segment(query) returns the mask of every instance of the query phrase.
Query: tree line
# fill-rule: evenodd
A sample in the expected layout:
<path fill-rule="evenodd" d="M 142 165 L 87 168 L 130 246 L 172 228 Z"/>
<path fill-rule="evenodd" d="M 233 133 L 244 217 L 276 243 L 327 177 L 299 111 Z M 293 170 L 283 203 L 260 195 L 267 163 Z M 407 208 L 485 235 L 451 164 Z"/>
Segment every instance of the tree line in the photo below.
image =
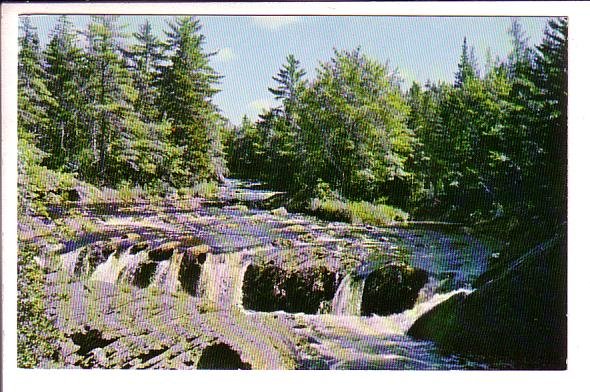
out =
<path fill-rule="evenodd" d="M 66 15 L 58 19 L 46 46 L 42 51 L 37 33 L 28 18 L 23 18 L 19 38 L 18 103 L 19 164 L 30 161 L 57 172 L 70 173 L 95 185 L 117 187 L 124 185 L 180 188 L 230 175 L 263 180 L 273 187 L 289 191 L 297 199 L 365 201 L 404 208 L 414 217 L 474 221 L 510 216 L 538 216 L 555 223 L 565 220 L 567 176 L 567 19 L 550 19 L 540 44 L 532 48 L 519 21 L 514 19 L 510 32 L 513 48 L 505 60 L 488 58 L 481 68 L 465 38 L 454 82 L 414 83 L 404 92 L 396 70 L 367 56 L 360 50 L 334 50 L 332 58 L 320 64 L 312 80 L 293 55 L 288 55 L 269 89 L 278 103 L 253 121 L 245 117 L 240 125 L 231 127 L 212 100 L 223 77 L 211 67 L 200 22 L 193 17 L 182 17 L 170 22 L 165 40 L 161 42 L 148 21 L 131 37 L 125 36 L 116 16 L 93 16 L 85 30 L 78 33 Z"/>
<path fill-rule="evenodd" d="M 479 68 L 473 49 L 464 38 L 454 82 L 428 82 L 423 86 L 415 82 L 404 92 L 397 71 L 370 58 L 357 49 L 351 51 L 335 50 L 332 58 L 319 64 L 315 79 L 306 79 L 306 72 L 294 56 L 290 54 L 274 79 L 275 85 L 268 90 L 276 97 L 277 106 L 263 113 L 255 123 L 245 116 L 226 144 L 230 171 L 242 177 L 263 179 L 273 186 L 304 197 L 372 202 L 397 206 L 411 211 L 414 217 L 448 219 L 471 222 L 506 217 L 531 217 L 558 224 L 565 220 L 567 173 L 567 19 L 549 20 L 541 43 L 536 48 L 530 45 L 520 22 L 515 18 L 509 31 L 512 43 L 511 53 L 504 60 L 487 58 L 484 67 Z"/>
<path fill-rule="evenodd" d="M 20 157 L 28 157 L 38 164 L 55 171 L 74 174 L 81 180 L 100 186 L 118 187 L 122 185 L 185 187 L 196 182 L 222 178 L 226 171 L 221 142 L 221 134 L 228 124 L 212 101 L 221 77 L 208 63 L 212 54 L 204 50 L 205 39 L 199 21 L 192 17 L 182 17 L 170 22 L 165 41 L 160 41 L 147 20 L 132 37 L 125 36 L 117 16 L 93 16 L 85 31 L 77 32 L 67 16 L 61 16 L 54 28 L 45 49 L 41 50 L 38 35 L 29 18 L 23 18 L 19 38 L 18 75 L 18 129 Z"/>

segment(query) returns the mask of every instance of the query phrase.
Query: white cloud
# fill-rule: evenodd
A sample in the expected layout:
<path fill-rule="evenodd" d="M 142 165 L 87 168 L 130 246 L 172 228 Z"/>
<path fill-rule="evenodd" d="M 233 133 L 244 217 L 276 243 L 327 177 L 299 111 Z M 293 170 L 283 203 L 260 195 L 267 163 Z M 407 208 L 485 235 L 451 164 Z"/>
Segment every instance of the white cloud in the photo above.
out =
<path fill-rule="evenodd" d="M 280 28 L 297 22 L 301 18 L 297 16 L 258 16 L 256 17 L 252 17 L 252 22 L 256 25 L 263 28 L 270 30 L 276 30 Z"/>
<path fill-rule="evenodd" d="M 222 62 L 228 62 L 236 58 L 236 54 L 231 47 L 225 47 L 220 49 L 215 57 L 218 60 Z"/>
<path fill-rule="evenodd" d="M 277 104 L 274 100 L 270 99 L 262 98 L 264 99 L 259 99 L 252 101 L 249 103 L 249 107 L 257 111 L 257 113 L 261 113 L 262 111 L 270 109 L 273 106 Z"/>

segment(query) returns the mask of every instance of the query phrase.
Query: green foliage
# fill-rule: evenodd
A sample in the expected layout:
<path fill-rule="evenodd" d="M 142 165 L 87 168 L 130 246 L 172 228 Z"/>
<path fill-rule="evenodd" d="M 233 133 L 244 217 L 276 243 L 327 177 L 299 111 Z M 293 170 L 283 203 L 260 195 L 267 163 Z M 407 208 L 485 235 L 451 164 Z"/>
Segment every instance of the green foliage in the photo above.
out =
<path fill-rule="evenodd" d="M 162 189 L 172 186 L 190 186 L 197 181 L 223 178 L 225 166 L 221 136 L 227 124 L 211 101 L 220 76 L 208 65 L 210 55 L 203 51 L 204 38 L 200 33 L 200 23 L 190 18 L 181 18 L 171 24 L 166 45 L 159 41 L 147 22 L 132 36 L 136 43 L 128 46 L 116 16 L 93 16 L 87 28 L 80 33 L 74 31 L 72 23 L 66 16 L 61 16 L 52 32 L 45 50 L 41 51 L 37 32 L 28 18 L 23 18 L 19 40 L 19 139 L 28 141 L 27 149 L 38 148 L 43 159 L 35 164 L 59 172 L 67 172 L 87 182 L 101 186 Z"/>
<path fill-rule="evenodd" d="M 213 199 L 218 195 L 219 191 L 219 186 L 216 182 L 208 181 L 203 181 L 196 183 L 193 187 L 181 188 L 177 192 L 181 196 L 195 197 L 199 197 L 207 199 Z"/>
<path fill-rule="evenodd" d="M 398 221 L 407 221 L 409 217 L 407 213 L 398 208 L 393 207 L 381 204 L 374 204 L 364 201 L 359 202 L 349 201 L 350 202 L 332 199 L 324 200 L 313 198 L 310 204 L 310 211 L 316 215 L 324 219 L 349 222 L 355 224 L 368 224 L 382 226 L 386 226 Z"/>
<path fill-rule="evenodd" d="M 157 82 L 158 94 L 156 102 L 161 119 L 166 119 L 171 123 L 170 143 L 180 149 L 181 155 L 175 177 L 171 179 L 174 186 L 186 186 L 196 181 L 223 178 L 224 166 L 221 138 L 224 121 L 213 104 L 212 97 L 218 90 L 213 86 L 219 82 L 220 76 L 209 65 L 210 54 L 204 52 L 203 46 L 205 37 L 200 33 L 201 26 L 199 21 L 191 17 L 183 17 L 170 24 L 171 31 L 167 33 L 166 49 L 170 52 L 167 63 L 158 66 L 159 74 Z"/>
<path fill-rule="evenodd" d="M 44 301 L 45 293 L 44 278 L 45 274 L 35 259 L 36 250 L 25 246 L 20 246 L 18 251 L 17 282 L 18 295 L 17 304 L 17 366 L 23 368 L 32 368 L 37 367 L 44 362 L 52 360 L 59 360 L 59 342 L 63 338 L 47 316 Z"/>

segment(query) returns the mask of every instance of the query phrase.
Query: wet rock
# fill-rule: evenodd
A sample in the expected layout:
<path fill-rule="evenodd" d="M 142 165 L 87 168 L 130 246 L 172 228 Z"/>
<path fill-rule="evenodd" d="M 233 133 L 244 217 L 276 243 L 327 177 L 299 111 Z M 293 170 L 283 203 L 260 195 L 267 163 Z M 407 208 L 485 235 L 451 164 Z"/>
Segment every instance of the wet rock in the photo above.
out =
<path fill-rule="evenodd" d="M 418 297 L 418 293 L 428 280 L 428 276 L 425 271 L 402 264 L 388 264 L 370 273 L 366 278 L 361 305 L 361 315 L 368 315 L 374 314 L 381 315 L 388 315 L 402 312 L 413 307 Z"/>
<path fill-rule="evenodd" d="M 252 368 L 251 364 L 245 362 L 241 359 L 240 354 L 225 343 L 218 343 L 207 347 L 203 350 L 202 354 L 197 364 L 197 369 L 224 370 L 251 370 Z"/>
<path fill-rule="evenodd" d="M 149 243 L 147 241 L 143 241 L 132 245 L 130 248 L 129 253 L 132 255 L 134 255 L 142 251 L 147 249 L 149 247 Z"/>
<path fill-rule="evenodd" d="M 283 217 L 288 215 L 288 212 L 285 207 L 280 207 L 270 211 L 272 215 L 277 216 L 281 216 Z"/>
<path fill-rule="evenodd" d="M 76 353 L 81 356 L 85 356 L 95 349 L 99 348 L 103 348 L 112 343 L 117 339 L 113 337 L 108 338 L 103 336 L 103 333 L 99 330 L 90 328 L 87 326 L 83 331 L 74 333 L 71 337 L 73 343 L 79 346 L 79 348 Z"/>
<path fill-rule="evenodd" d="M 90 276 L 97 266 L 107 261 L 109 256 L 117 251 L 120 243 L 113 241 L 98 241 L 83 248 L 79 254 L 74 267 L 74 274 L 77 276 Z"/>
<path fill-rule="evenodd" d="M 182 244 L 178 241 L 171 241 L 173 242 L 168 242 L 161 245 L 156 248 L 149 251 L 148 256 L 151 260 L 156 261 L 161 261 L 166 260 L 171 258 L 174 251 L 176 249 Z"/>
<path fill-rule="evenodd" d="M 520 265 L 468 295 L 457 295 L 430 310 L 415 322 L 408 333 L 415 338 L 431 340 L 450 352 L 469 353 L 506 359 L 514 363 L 517 368 L 528 369 L 566 369 L 566 333 L 567 329 L 566 310 L 566 245 L 562 242 L 545 253 L 526 260 Z"/>
<path fill-rule="evenodd" d="M 127 233 L 121 236 L 123 237 L 121 238 L 129 240 L 131 242 L 138 242 L 142 240 L 142 236 L 136 233 Z"/>
<path fill-rule="evenodd" d="M 281 310 L 292 313 L 301 312 L 311 314 L 316 314 L 322 301 L 331 301 L 334 296 L 336 283 L 336 277 L 334 272 L 329 270 L 324 266 L 311 267 L 299 270 L 291 270 L 275 265 L 268 264 L 266 265 L 251 265 L 247 268 L 244 278 L 242 303 L 245 308 L 260 311 L 272 311 Z"/>
<path fill-rule="evenodd" d="M 210 247 L 206 245 L 201 245 L 189 248 L 185 252 L 182 258 L 179 271 L 179 279 L 182 289 L 190 295 L 196 295 L 199 280 L 202 266 L 206 259 L 207 253 L 211 251 Z"/>
<path fill-rule="evenodd" d="M 137 266 L 136 270 L 134 272 L 132 280 L 132 284 L 140 288 L 144 288 L 148 287 L 153 280 L 159 263 L 157 261 L 149 260 L 142 260 Z"/>

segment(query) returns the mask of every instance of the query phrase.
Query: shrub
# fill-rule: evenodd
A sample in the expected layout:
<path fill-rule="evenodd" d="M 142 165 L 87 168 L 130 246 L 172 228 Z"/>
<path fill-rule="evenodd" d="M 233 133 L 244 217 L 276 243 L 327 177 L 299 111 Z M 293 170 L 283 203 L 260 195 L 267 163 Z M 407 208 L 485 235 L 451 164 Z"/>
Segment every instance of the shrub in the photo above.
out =
<path fill-rule="evenodd" d="M 20 246 L 18 251 L 17 284 L 18 291 L 17 302 L 17 366 L 24 368 L 38 367 L 41 363 L 52 359 L 57 360 L 59 356 L 59 341 L 62 340 L 62 336 L 49 319 L 46 313 L 44 299 L 44 274 L 41 268 L 34 259 L 35 249 Z"/>
<path fill-rule="evenodd" d="M 200 197 L 208 199 L 213 198 L 217 196 L 219 192 L 219 188 L 216 182 L 212 182 L 205 181 L 197 183 L 193 186 L 192 190 L 192 194 Z"/>
<path fill-rule="evenodd" d="M 349 222 L 355 224 L 389 225 L 396 221 L 408 221 L 409 215 L 401 209 L 386 205 L 381 204 L 375 205 L 365 201 L 357 202 L 352 201 L 346 202 L 338 200 L 322 200 L 315 198 L 310 202 L 310 209 L 313 214 L 323 219 Z"/>

